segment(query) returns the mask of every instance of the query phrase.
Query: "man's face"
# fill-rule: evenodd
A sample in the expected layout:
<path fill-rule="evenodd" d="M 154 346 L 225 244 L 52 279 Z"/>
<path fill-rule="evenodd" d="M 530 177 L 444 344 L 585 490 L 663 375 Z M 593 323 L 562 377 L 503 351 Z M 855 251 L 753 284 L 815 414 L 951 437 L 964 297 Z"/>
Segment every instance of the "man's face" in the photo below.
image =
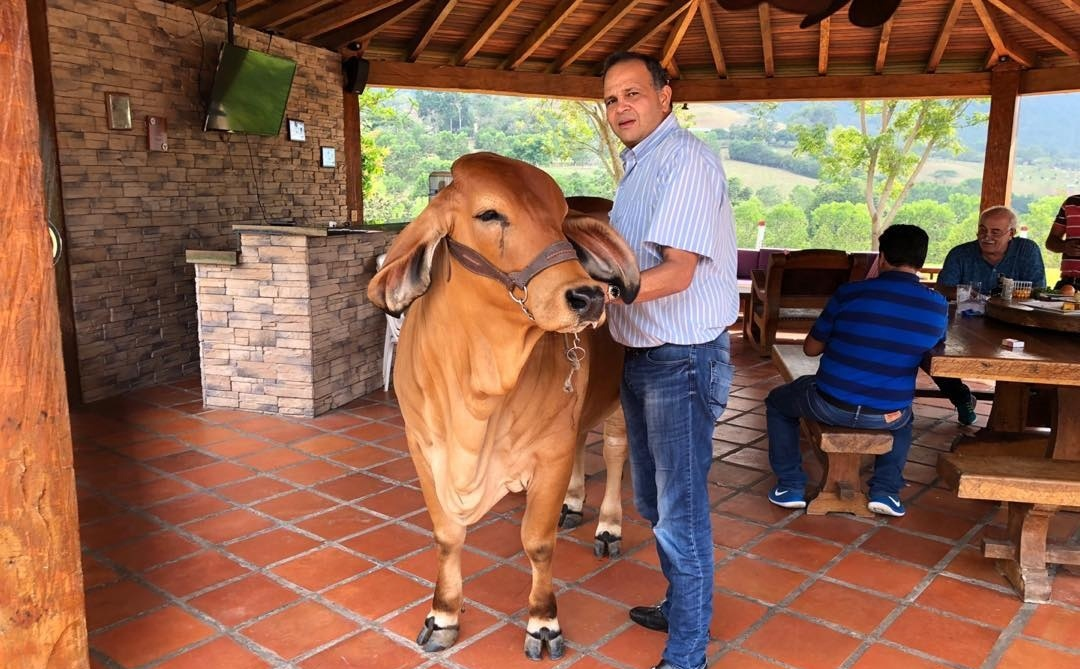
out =
<path fill-rule="evenodd" d="M 1011 221 L 1008 214 L 996 214 L 986 218 L 980 222 L 977 235 L 980 251 L 985 255 L 994 256 L 1004 254 L 1015 231 L 1011 226 Z"/>
<path fill-rule="evenodd" d="M 666 85 L 658 91 L 654 87 L 652 78 L 645 64 L 640 61 L 632 60 L 616 64 L 607 71 L 604 78 L 604 103 L 609 124 L 614 132 L 627 147 L 634 147 L 656 129 L 670 111 L 671 97 L 671 87 Z"/>

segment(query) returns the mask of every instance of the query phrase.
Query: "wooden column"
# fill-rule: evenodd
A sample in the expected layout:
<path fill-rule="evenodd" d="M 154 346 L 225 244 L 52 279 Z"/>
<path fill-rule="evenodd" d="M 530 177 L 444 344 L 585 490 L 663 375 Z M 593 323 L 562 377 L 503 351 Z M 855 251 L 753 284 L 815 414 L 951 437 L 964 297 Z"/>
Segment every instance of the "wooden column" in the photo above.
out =
<path fill-rule="evenodd" d="M 46 669 L 84 669 L 89 666 L 69 416 L 65 388 L 55 281 L 44 213 L 42 168 L 39 151 L 39 132 L 26 1 L 0 2 L 0 144 L 0 191 L 6 199 L 0 211 L 0 317 L 0 473 L 0 663 L 5 667 L 32 667 Z"/>
<path fill-rule="evenodd" d="M 344 137 L 348 219 L 350 223 L 355 225 L 363 222 L 363 199 L 362 192 L 363 174 L 361 148 L 361 133 L 358 94 L 350 92 L 346 90 L 343 95 Z"/>
<path fill-rule="evenodd" d="M 995 66 L 991 76 L 991 98 L 981 197 L 980 210 L 997 205 L 1008 205 L 1011 198 L 1011 183 L 1013 171 L 1017 117 L 1021 79 L 1021 66 L 1013 61 L 1007 61 Z"/>

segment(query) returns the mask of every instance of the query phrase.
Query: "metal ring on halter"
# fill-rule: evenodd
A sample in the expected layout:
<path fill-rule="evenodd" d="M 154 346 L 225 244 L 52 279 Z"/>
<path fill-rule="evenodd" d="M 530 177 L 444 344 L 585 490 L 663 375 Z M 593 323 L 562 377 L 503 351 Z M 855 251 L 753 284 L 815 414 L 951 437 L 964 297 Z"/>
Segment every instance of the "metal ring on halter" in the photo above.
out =
<path fill-rule="evenodd" d="M 527 285 L 520 286 L 514 283 L 508 290 L 509 295 L 512 300 L 517 303 L 524 313 L 530 320 L 534 320 L 533 316 L 526 306 L 526 302 L 528 298 L 528 290 Z M 515 289 L 520 289 L 522 293 L 520 299 L 515 293 Z"/>

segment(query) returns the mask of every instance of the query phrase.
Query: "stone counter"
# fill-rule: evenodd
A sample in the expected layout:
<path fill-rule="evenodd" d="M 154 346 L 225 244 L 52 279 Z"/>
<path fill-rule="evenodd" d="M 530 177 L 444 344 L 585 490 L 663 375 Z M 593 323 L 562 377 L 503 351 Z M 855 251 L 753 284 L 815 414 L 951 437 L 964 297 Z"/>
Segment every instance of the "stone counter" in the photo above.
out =
<path fill-rule="evenodd" d="M 248 410 L 272 414 L 314 417 L 381 387 L 381 364 L 385 317 L 366 297 L 367 284 L 375 270 L 375 258 L 389 247 L 395 233 L 379 231 L 341 232 L 320 228 L 238 225 L 239 251 L 188 251 L 188 259 L 195 267 L 203 401 L 207 407 Z"/>

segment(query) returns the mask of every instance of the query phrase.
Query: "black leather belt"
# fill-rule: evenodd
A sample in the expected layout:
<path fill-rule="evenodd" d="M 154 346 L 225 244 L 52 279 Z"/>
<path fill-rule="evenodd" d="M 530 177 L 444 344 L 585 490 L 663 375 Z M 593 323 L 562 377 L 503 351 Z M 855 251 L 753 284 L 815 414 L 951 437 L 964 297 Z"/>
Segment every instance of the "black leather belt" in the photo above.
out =
<path fill-rule="evenodd" d="M 624 347 L 627 356 L 635 357 L 646 354 L 659 348 L 665 344 L 660 345 L 651 347 L 630 347 L 628 346 Z"/>
<path fill-rule="evenodd" d="M 895 412 L 900 410 L 884 410 L 876 409 L 863 405 L 852 404 L 835 398 L 818 388 L 817 392 L 821 398 L 831 405 L 839 409 L 853 413 L 858 412 L 863 414 L 876 415 L 882 415 Z"/>

